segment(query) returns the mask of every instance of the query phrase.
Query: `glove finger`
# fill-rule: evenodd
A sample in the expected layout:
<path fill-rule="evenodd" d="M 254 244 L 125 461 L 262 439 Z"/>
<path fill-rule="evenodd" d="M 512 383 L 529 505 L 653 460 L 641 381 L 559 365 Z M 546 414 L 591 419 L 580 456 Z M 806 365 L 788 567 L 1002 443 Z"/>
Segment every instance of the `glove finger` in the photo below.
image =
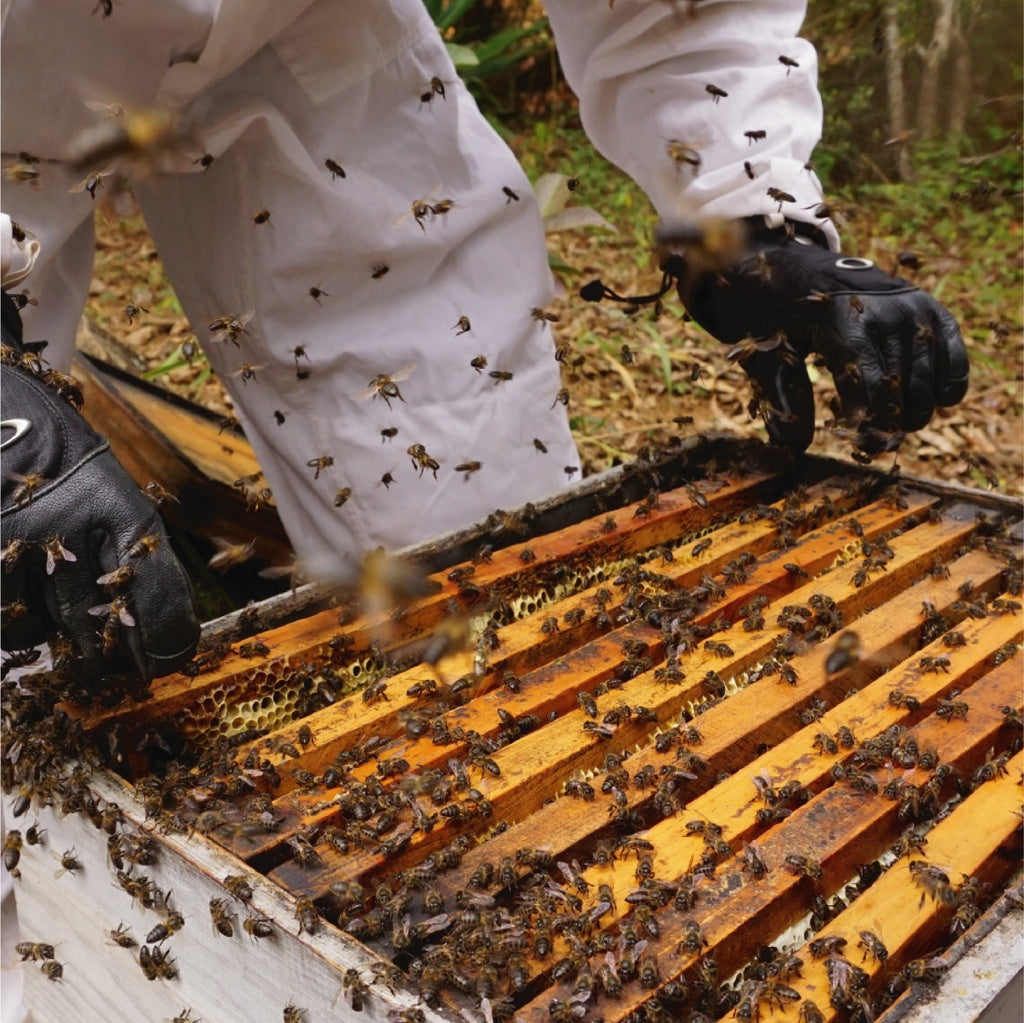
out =
<path fill-rule="evenodd" d="M 760 407 L 771 441 L 800 453 L 807 449 L 814 436 L 814 397 L 804 360 L 797 357 L 783 358 L 773 352 L 756 352 L 744 362 L 744 369 L 755 384 L 763 402 Z"/>
<path fill-rule="evenodd" d="M 961 402 L 967 391 L 969 370 L 967 352 L 957 322 L 949 310 L 935 302 L 934 326 L 935 342 L 935 393 L 937 403 L 945 408 Z"/>
<path fill-rule="evenodd" d="M 932 315 L 932 310 L 928 309 L 927 322 L 915 321 L 914 334 L 909 340 L 905 352 L 907 367 L 902 422 L 903 431 L 910 432 L 918 430 L 927 424 L 933 414 L 936 402 L 935 386 L 936 380 L 935 352 L 937 319 Z"/>
<path fill-rule="evenodd" d="M 135 574 L 128 592 L 131 609 L 136 624 L 127 637 L 129 648 L 147 679 L 161 676 L 180 669 L 194 654 L 201 629 L 194 613 L 191 587 L 186 574 L 164 535 L 158 548 L 141 559 L 135 567 Z"/>

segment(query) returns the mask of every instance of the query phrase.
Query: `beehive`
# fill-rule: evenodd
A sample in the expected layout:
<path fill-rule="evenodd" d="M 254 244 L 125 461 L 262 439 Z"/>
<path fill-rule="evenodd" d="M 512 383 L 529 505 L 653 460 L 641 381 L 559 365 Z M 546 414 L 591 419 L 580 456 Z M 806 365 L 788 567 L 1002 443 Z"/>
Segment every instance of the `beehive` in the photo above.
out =
<path fill-rule="evenodd" d="M 534 511 L 500 515 L 446 544 L 427 545 L 426 559 L 468 559 L 435 572 L 425 594 L 399 613 L 366 617 L 334 606 L 247 638 L 223 636 L 201 672 L 159 680 L 147 701 L 38 720 L 8 694 L 7 827 L 46 826 L 45 844 L 21 848 L 19 905 L 24 940 L 52 944 L 64 976 L 52 982 L 31 959 L 21 967 L 37 1019 L 170 1019 L 186 1007 L 201 1020 L 280 1020 L 288 1006 L 309 1020 L 442 1018 L 552 1020 L 754 1019 L 789 1009 L 804 1020 L 861 1018 L 939 976 L 945 950 L 995 901 L 1019 865 L 1021 816 L 1020 508 L 1009 502 L 817 459 L 778 466 L 759 447 L 698 441 Z M 146 945 L 173 956 L 177 976 L 147 979 L 135 950 L 117 947 L 107 933 L 123 924 L 139 942 L 174 909 L 185 919 L 177 932 Z M 78 768 L 45 761 L 54 728 L 65 746 L 92 749 Z M 254 895 L 244 904 L 223 888 L 225 875 L 245 876 Z M 275 936 L 252 942 L 242 923 L 259 915 Z M 61 852 L 73 846 L 81 868 L 53 876 Z M 210 921 L 209 899 L 221 899 L 230 937 Z M 439 638 L 455 627 L 467 642 L 450 652 Z M 165 895 L 143 908 L 144 876 Z M 139 834 L 153 839 L 137 863 Z"/>

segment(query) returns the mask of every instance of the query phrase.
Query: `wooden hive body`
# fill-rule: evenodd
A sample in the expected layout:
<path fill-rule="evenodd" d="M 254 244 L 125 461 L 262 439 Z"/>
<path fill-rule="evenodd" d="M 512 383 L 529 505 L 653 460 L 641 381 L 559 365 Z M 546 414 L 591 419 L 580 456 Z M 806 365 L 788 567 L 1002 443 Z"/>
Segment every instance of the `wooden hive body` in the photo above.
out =
<path fill-rule="evenodd" d="M 500 516 L 450 555 L 495 545 L 488 557 L 434 574 L 435 588 L 397 616 L 358 617 L 329 608 L 239 642 L 198 676 L 160 679 L 147 702 L 76 713 L 103 763 L 48 784 L 18 728 L 7 737 L 7 829 L 40 821 L 47 843 L 20 851 L 19 904 L 24 940 L 52 943 L 65 975 L 54 983 L 31 961 L 22 966 L 35 1019 L 170 1019 L 186 1005 L 203 1021 L 279 1020 L 288 1004 L 307 1010 L 306 1019 L 460 1018 L 541 1020 L 751 1018 L 812 1001 L 825 1019 L 845 1019 L 938 975 L 941 954 L 998 894 L 1016 869 L 1020 838 L 1020 614 L 1019 507 L 987 496 L 895 479 L 812 458 L 794 475 L 748 453 L 710 467 L 713 446 L 691 445 L 673 462 L 591 487 L 583 519 L 549 508 L 558 530 L 519 536 L 520 519 Z M 157 862 L 121 866 L 129 878 L 148 875 L 186 924 L 157 945 L 176 957 L 178 978 L 147 980 L 133 951 L 113 946 L 106 934 L 123 922 L 140 942 L 168 911 L 145 909 L 119 888 L 104 823 L 119 835 L 151 834 Z M 453 626 L 481 639 L 433 660 L 431 643 Z M 240 925 L 256 911 L 274 921 L 276 936 L 254 944 Z M 249 908 L 223 890 L 226 874 L 245 874 L 255 892 Z M 225 899 L 233 915 L 233 937 L 214 931 L 209 899 Z M 749 964 L 796 924 L 795 938 L 774 966 Z M 846 939 L 845 950 L 814 959 L 811 929 Z M 73 847 L 84 869 L 54 879 L 55 855 Z M 357 1017 L 343 975 L 351 968 L 368 987 Z M 69 789 L 93 800 L 90 814 L 66 813 Z M 914 825 L 916 846 L 895 861 L 890 848 Z M 840 659 L 836 637 L 854 632 L 860 651 Z M 393 991 L 378 978 L 394 962 L 407 979 Z M 871 955 L 864 931 L 885 943 L 885 961 Z M 778 966 L 791 954 L 803 961 L 800 970 Z"/>

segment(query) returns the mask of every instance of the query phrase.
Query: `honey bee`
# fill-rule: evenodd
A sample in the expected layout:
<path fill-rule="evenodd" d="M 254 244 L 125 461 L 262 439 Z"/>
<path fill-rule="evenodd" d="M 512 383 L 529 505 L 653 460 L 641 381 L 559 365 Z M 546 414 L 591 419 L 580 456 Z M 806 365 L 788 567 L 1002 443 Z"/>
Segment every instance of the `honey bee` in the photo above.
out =
<path fill-rule="evenodd" d="M 889 955 L 887 948 L 880 938 L 873 931 L 864 930 L 859 932 L 857 947 L 863 950 L 861 961 L 869 957 L 883 966 Z"/>
<path fill-rule="evenodd" d="M 848 669 L 858 662 L 860 651 L 860 640 L 858 635 L 848 629 L 838 636 L 833 648 L 826 660 L 825 667 L 827 675 L 833 675 Z"/>
<path fill-rule="evenodd" d="M 335 160 L 331 158 L 326 158 L 324 162 L 324 167 L 330 172 L 332 181 L 338 178 L 346 178 L 346 173 L 342 166 Z"/>
<path fill-rule="evenodd" d="M 495 386 L 502 382 L 506 382 L 512 380 L 514 375 L 512 372 L 503 370 L 490 371 L 488 375 L 494 380 Z"/>
<path fill-rule="evenodd" d="M 506 205 L 510 204 L 513 201 L 520 202 L 520 196 L 514 190 L 507 186 L 502 186 L 502 191 L 506 198 Z"/>
<path fill-rule="evenodd" d="M 407 448 L 407 453 L 410 457 L 412 461 L 412 466 L 419 469 L 419 475 L 421 478 L 425 470 L 429 469 L 432 473 L 434 479 L 437 480 L 437 473 L 440 468 L 439 462 L 428 454 L 423 444 L 416 443 Z"/>
<path fill-rule="evenodd" d="M 55 960 L 49 960 L 41 963 L 41 970 L 48 979 L 55 982 L 60 980 L 63 975 L 63 965 Z"/>
<path fill-rule="evenodd" d="M 306 1008 L 296 1007 L 293 1003 L 289 1003 L 283 1010 L 283 1023 L 308 1023 L 308 1015 Z"/>
<path fill-rule="evenodd" d="M 130 949 L 134 949 L 138 944 L 134 938 L 129 934 L 127 929 L 123 923 L 119 923 L 118 928 L 108 931 L 111 942 L 119 947 Z"/>
<path fill-rule="evenodd" d="M 46 569 L 48 575 L 52 575 L 58 564 L 66 562 L 76 562 L 77 558 L 73 553 L 64 547 L 59 537 L 54 537 L 43 544 L 46 554 Z"/>
<path fill-rule="evenodd" d="M 558 315 L 539 307 L 533 307 L 530 314 L 533 320 L 537 321 L 542 327 L 548 322 L 553 323 L 561 322 Z"/>
<path fill-rule="evenodd" d="M 15 952 L 21 956 L 21 961 L 30 961 L 53 960 L 55 955 L 55 950 L 53 945 L 43 943 L 21 942 L 15 945 Z"/>
<path fill-rule="evenodd" d="M 473 460 L 460 463 L 455 466 L 455 471 L 464 473 L 464 479 L 469 480 L 472 475 L 478 471 L 483 466 L 480 461 Z"/>
<path fill-rule="evenodd" d="M 717 104 L 721 98 L 726 98 L 730 94 L 716 85 L 710 83 L 705 86 L 705 90 L 712 98 L 713 102 Z"/>
<path fill-rule="evenodd" d="M 461 315 L 452 329 L 455 330 L 456 336 L 463 334 L 471 330 L 471 322 L 468 316 Z"/>
<path fill-rule="evenodd" d="M 270 221 L 271 215 L 270 211 L 266 208 L 259 210 L 253 217 L 254 224 L 261 225 Z"/>
<path fill-rule="evenodd" d="M 478 355 L 471 360 L 470 365 L 480 374 L 486 367 L 488 363 L 486 356 Z"/>
<path fill-rule="evenodd" d="M 248 323 L 252 320 L 254 313 L 251 311 L 245 314 L 231 314 L 215 318 L 208 325 L 211 342 L 229 341 L 240 348 L 239 340 L 243 334 L 250 336 L 250 332 L 247 328 Z"/>
<path fill-rule="evenodd" d="M 243 543 L 234 543 L 222 537 L 212 536 L 211 539 L 217 548 L 217 552 L 207 561 L 209 566 L 218 571 L 225 571 L 233 566 L 243 563 L 252 557 L 255 551 L 255 540 Z"/>
<path fill-rule="evenodd" d="M 243 928 L 253 941 L 270 938 L 274 936 L 274 928 L 273 921 L 266 917 L 261 915 L 249 916 L 243 921 Z"/>
<path fill-rule="evenodd" d="M 786 75 L 788 76 L 793 68 L 797 68 L 800 66 L 798 61 L 786 55 L 779 55 L 777 59 L 782 65 L 786 67 Z"/>
<path fill-rule="evenodd" d="M 933 901 L 948 905 L 956 905 L 956 893 L 950 884 L 948 875 L 943 868 L 929 863 L 923 860 L 911 860 L 908 865 L 912 880 L 923 889 L 919 904 L 919 908 L 924 905 L 926 895 L 931 897 Z"/>
<path fill-rule="evenodd" d="M 15 473 L 9 473 L 7 477 L 16 480 L 18 484 L 12 494 L 12 499 L 20 509 L 26 502 L 31 504 L 35 492 L 47 482 L 41 475 L 34 473 L 23 475 Z"/>
<path fill-rule="evenodd" d="M 153 503 L 158 509 L 171 500 L 179 504 L 178 498 L 167 490 L 157 481 L 151 481 L 142 488 L 145 494 Z"/>
<path fill-rule="evenodd" d="M 439 76 L 433 76 L 430 80 L 428 89 L 421 93 L 420 98 L 421 103 L 429 103 L 433 100 L 434 96 L 439 96 L 442 100 L 446 99 L 445 83 Z"/>
<path fill-rule="evenodd" d="M 318 480 L 321 471 L 333 465 L 334 461 L 333 456 L 329 455 L 324 455 L 307 461 L 307 467 L 314 468 L 314 481 Z M 395 433 L 398 433 L 396 428 Z"/>
<path fill-rule="evenodd" d="M 88 609 L 89 613 L 95 615 L 105 615 L 106 619 L 100 634 L 101 638 L 103 655 L 108 656 L 116 650 L 119 631 L 120 626 L 130 627 L 135 625 L 135 620 L 129 611 L 126 599 L 119 596 L 113 598 L 109 604 L 98 605 Z"/>
<path fill-rule="evenodd" d="M 82 869 L 82 865 L 75 854 L 75 850 L 73 847 L 64 851 L 59 858 L 60 868 L 55 872 L 54 877 L 59 878 L 65 873 L 75 874 Z"/>
<path fill-rule="evenodd" d="M 570 393 L 568 388 L 563 387 L 558 390 L 550 407 L 552 409 L 558 404 L 568 407 L 570 400 Z M 573 474 L 579 467 L 567 467 L 567 474 L 571 468 Z"/>
<path fill-rule="evenodd" d="M 755 143 L 755 142 L 765 140 L 767 136 L 767 132 L 764 130 L 749 130 L 742 133 L 748 140 L 748 145 Z"/>
<path fill-rule="evenodd" d="M 373 264 L 371 276 L 373 280 L 379 280 L 389 272 L 390 268 L 387 264 L 381 263 Z"/>
<path fill-rule="evenodd" d="M 296 909 L 293 917 L 299 921 L 298 933 L 305 931 L 312 935 L 318 933 L 320 925 L 318 912 L 311 898 L 307 897 L 302 897 L 296 900 Z"/>
<path fill-rule="evenodd" d="M 244 363 L 230 375 L 239 377 L 245 386 L 251 380 L 258 383 L 257 371 L 266 368 L 266 364 L 253 365 L 248 363 Z"/>
<path fill-rule="evenodd" d="M 352 491 L 351 487 L 342 487 L 337 489 L 333 502 L 334 506 L 339 508 L 344 506 L 351 497 Z M 387 487 L 393 480 L 389 473 L 385 473 L 380 482 Z"/>
<path fill-rule="evenodd" d="M 179 911 L 168 910 L 167 914 L 162 922 L 152 928 L 145 939 L 148 944 L 155 944 L 161 942 L 179 931 L 185 925 L 185 918 Z"/>
<path fill-rule="evenodd" d="M 7 165 L 4 170 L 4 175 L 5 179 L 13 183 L 22 183 L 27 182 L 31 184 L 34 188 L 38 188 L 38 183 L 40 175 L 40 171 L 38 167 L 30 163 L 19 163 L 15 162 Z"/>
<path fill-rule="evenodd" d="M 72 186 L 68 190 L 70 194 L 79 194 L 87 191 L 91 198 L 94 202 L 96 192 L 102 185 L 103 178 L 108 177 L 113 173 L 111 170 L 102 170 L 104 171 L 91 172 L 81 181 Z"/>
<path fill-rule="evenodd" d="M 409 378 L 417 366 L 411 362 L 392 374 L 381 373 L 376 375 L 369 383 L 365 389 L 352 395 L 355 400 L 375 399 L 378 395 L 382 398 L 390 410 L 391 406 L 391 400 L 396 399 L 405 403 L 405 400 L 396 384 Z"/>
<path fill-rule="evenodd" d="M 686 165 L 692 167 L 695 173 L 700 167 L 702 162 L 699 150 L 701 144 L 691 144 L 675 139 L 671 139 L 666 142 L 666 152 L 668 156 L 677 166 Z"/>
<path fill-rule="evenodd" d="M 806 877 L 814 881 L 821 881 L 823 877 L 823 872 L 819 862 L 801 854 L 789 853 L 784 858 L 784 867 L 790 873 L 798 877 Z"/>

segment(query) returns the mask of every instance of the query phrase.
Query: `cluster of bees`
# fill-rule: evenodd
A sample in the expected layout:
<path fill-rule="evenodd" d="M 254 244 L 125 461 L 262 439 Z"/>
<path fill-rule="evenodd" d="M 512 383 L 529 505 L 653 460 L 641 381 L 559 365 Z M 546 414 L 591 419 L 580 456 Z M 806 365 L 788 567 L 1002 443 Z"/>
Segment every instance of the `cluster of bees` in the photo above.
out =
<path fill-rule="evenodd" d="M 714 784 L 699 718 L 661 724 L 640 763 L 613 742 L 621 727 L 657 723 L 650 710 L 630 698 L 629 681 L 647 671 L 669 686 L 682 683 L 689 654 L 734 655 L 721 635 L 733 625 L 749 633 L 764 630 L 768 602 L 756 599 L 706 624 L 705 611 L 746 580 L 756 558 L 737 558 L 682 589 L 657 570 L 707 538 L 643 552 L 594 589 L 592 616 L 601 632 L 632 622 L 650 630 L 647 642 L 629 641 L 609 678 L 576 696 L 586 740 L 610 744 L 596 772 L 566 778 L 561 794 L 591 805 L 598 824 L 591 845 L 560 854 L 541 848 L 520 848 L 487 858 L 487 842 L 507 829 L 487 795 L 488 780 L 501 776 L 495 753 L 548 722 L 499 708 L 497 726 L 489 735 L 452 724 L 445 714 L 470 699 L 468 680 L 421 680 L 409 688 L 412 705 L 397 721 L 408 737 L 460 748 L 442 767 L 417 769 L 390 751 L 387 736 L 367 737 L 338 751 L 320 773 L 291 768 L 296 789 L 324 793 L 330 820 L 274 837 L 283 822 L 271 794 L 293 761 L 315 745 L 314 729 L 300 721 L 291 740 L 261 741 L 257 733 L 207 744 L 159 733 L 136 735 L 153 771 L 135 780 L 139 801 L 159 828 L 227 838 L 273 838 L 301 871 L 314 871 L 354 851 L 379 858 L 373 887 L 355 879 L 328 884 L 318 896 L 297 898 L 292 928 L 317 934 L 327 919 L 397 964 L 371 977 L 351 969 L 342 980 L 345 997 L 356 1011 L 373 995 L 374 985 L 411 984 L 427 1005 L 446 997 L 474 1000 L 491 1020 L 510 1020 L 521 1005 L 554 983 L 549 1018 L 573 1023 L 632 986 L 649 995 L 634 1021 L 734 1015 L 741 1020 L 792 1004 L 801 961 L 784 949 L 762 948 L 733 979 L 722 977 L 697 915 L 714 879 L 734 863 L 748 884 L 778 869 L 809 881 L 808 931 L 827 966 L 832 1003 L 859 1019 L 909 985 L 937 976 L 942 960 L 914 960 L 891 975 L 883 992 L 868 993 L 865 971 L 844 954 L 842 939 L 828 938 L 827 924 L 894 862 L 905 862 L 922 895 L 950 909 L 952 936 L 970 926 L 993 895 L 974 877 L 955 885 L 944 869 L 926 860 L 929 824 L 971 789 L 1004 774 L 1010 754 L 1021 748 L 1021 715 L 1005 708 L 1005 747 L 993 750 L 972 775 L 962 776 L 900 725 L 858 742 L 850 725 L 819 729 L 809 753 L 845 756 L 832 770 L 833 781 L 897 803 L 902 832 L 881 860 L 862 866 L 858 879 L 828 900 L 819 890 L 823 868 L 808 850 L 791 849 L 778 864 L 768 865 L 754 841 L 735 849 L 724 826 L 702 818 L 683 821 L 686 834 L 699 836 L 704 848 L 685 873 L 658 877 L 656 850 L 643 836 L 652 823 L 686 813 L 685 786 Z M 88 774 L 131 739 L 84 735 L 80 722 L 56 705 L 79 696 L 76 683 L 59 670 L 4 684 L 3 787 L 14 796 L 15 822 L 36 803 L 86 815 L 107 838 L 108 859 L 117 887 L 160 918 L 141 943 L 119 926 L 109 941 L 130 951 L 148 979 L 171 979 L 178 970 L 170 948 L 185 920 L 144 872 L 157 853 L 155 843 L 91 793 Z M 795 685 L 794 656 L 833 638 L 828 671 L 836 674 L 857 662 L 860 645 L 834 601 L 817 593 L 804 604 L 784 605 L 775 616 L 781 631 L 767 656 L 746 672 L 747 685 L 770 677 Z M 240 875 L 224 878 L 225 895 L 209 901 L 214 933 L 266 941 L 285 925 L 250 909 L 251 885 Z M 780 551 L 796 544 L 799 533 L 842 517 L 832 502 L 812 505 L 800 490 L 776 506 L 758 506 L 742 515 L 774 524 Z M 760 826 L 776 825 L 813 796 L 799 783 L 779 784 L 764 772 L 753 779 Z M 664 979 L 654 950 L 667 927 L 665 906 L 683 915 L 676 951 L 695 959 L 683 978 Z M 1020 604 L 965 587 L 958 593 L 961 616 L 1019 613 Z M 964 640 L 937 609 L 923 605 L 921 639 L 943 637 L 952 657 Z M 471 563 L 451 572 L 464 596 L 493 609 L 496 595 L 478 584 Z M 16 872 L 22 849 L 42 841 L 35 826 L 8 832 L 3 865 Z M 398 667 L 381 647 L 374 653 L 381 675 L 366 683 L 366 702 L 384 699 L 388 675 Z M 728 682 L 711 669 L 702 681 L 701 714 L 728 697 Z M 632 862 L 637 886 L 624 896 L 602 880 L 603 868 Z M 479 637 L 484 653 L 496 647 L 511 610 L 497 610 Z M 863 959 L 888 960 L 882 935 L 865 930 L 857 943 Z M 411 840 L 445 828 L 446 845 L 430 839 L 433 851 L 409 866 Z M 63 968 L 41 946 L 26 946 L 26 955 L 56 980 Z M 886 494 L 894 504 L 902 498 L 885 482 L 859 484 L 858 503 Z M 966 718 L 967 705 L 953 690 L 938 705 L 939 717 Z M 1013 597 L 1021 591 L 1019 560 L 1006 554 L 1005 587 Z M 829 705 L 818 696 L 800 713 L 803 726 L 822 721 Z M 888 764 L 920 772 L 879 785 L 878 772 Z M 563 627 L 562 620 L 538 613 L 538 639 Z M 920 521 L 912 515 L 895 532 L 871 542 L 881 549 Z M 494 684 L 519 693 L 525 682 L 507 669 Z M 323 678 L 330 694 L 331 665 L 307 665 L 300 671 Z M 933 655 L 918 665 L 922 671 L 946 671 L 943 656 Z M 805 1001 L 798 1009 L 804 1023 L 819 1019 L 819 1008 Z M 330 647 L 335 661 L 358 656 L 348 643 Z M 892 705 L 913 709 L 912 695 L 893 689 Z M 61 867 L 74 874 L 75 850 L 65 851 Z M 356 780 L 353 771 L 373 761 L 377 770 Z M 719 484 L 712 478 L 693 492 L 703 497 Z M 980 523 L 974 543 L 991 543 Z M 421 1010 L 401 1010 L 404 1023 Z M 472 851 L 474 870 L 462 863 Z"/>

